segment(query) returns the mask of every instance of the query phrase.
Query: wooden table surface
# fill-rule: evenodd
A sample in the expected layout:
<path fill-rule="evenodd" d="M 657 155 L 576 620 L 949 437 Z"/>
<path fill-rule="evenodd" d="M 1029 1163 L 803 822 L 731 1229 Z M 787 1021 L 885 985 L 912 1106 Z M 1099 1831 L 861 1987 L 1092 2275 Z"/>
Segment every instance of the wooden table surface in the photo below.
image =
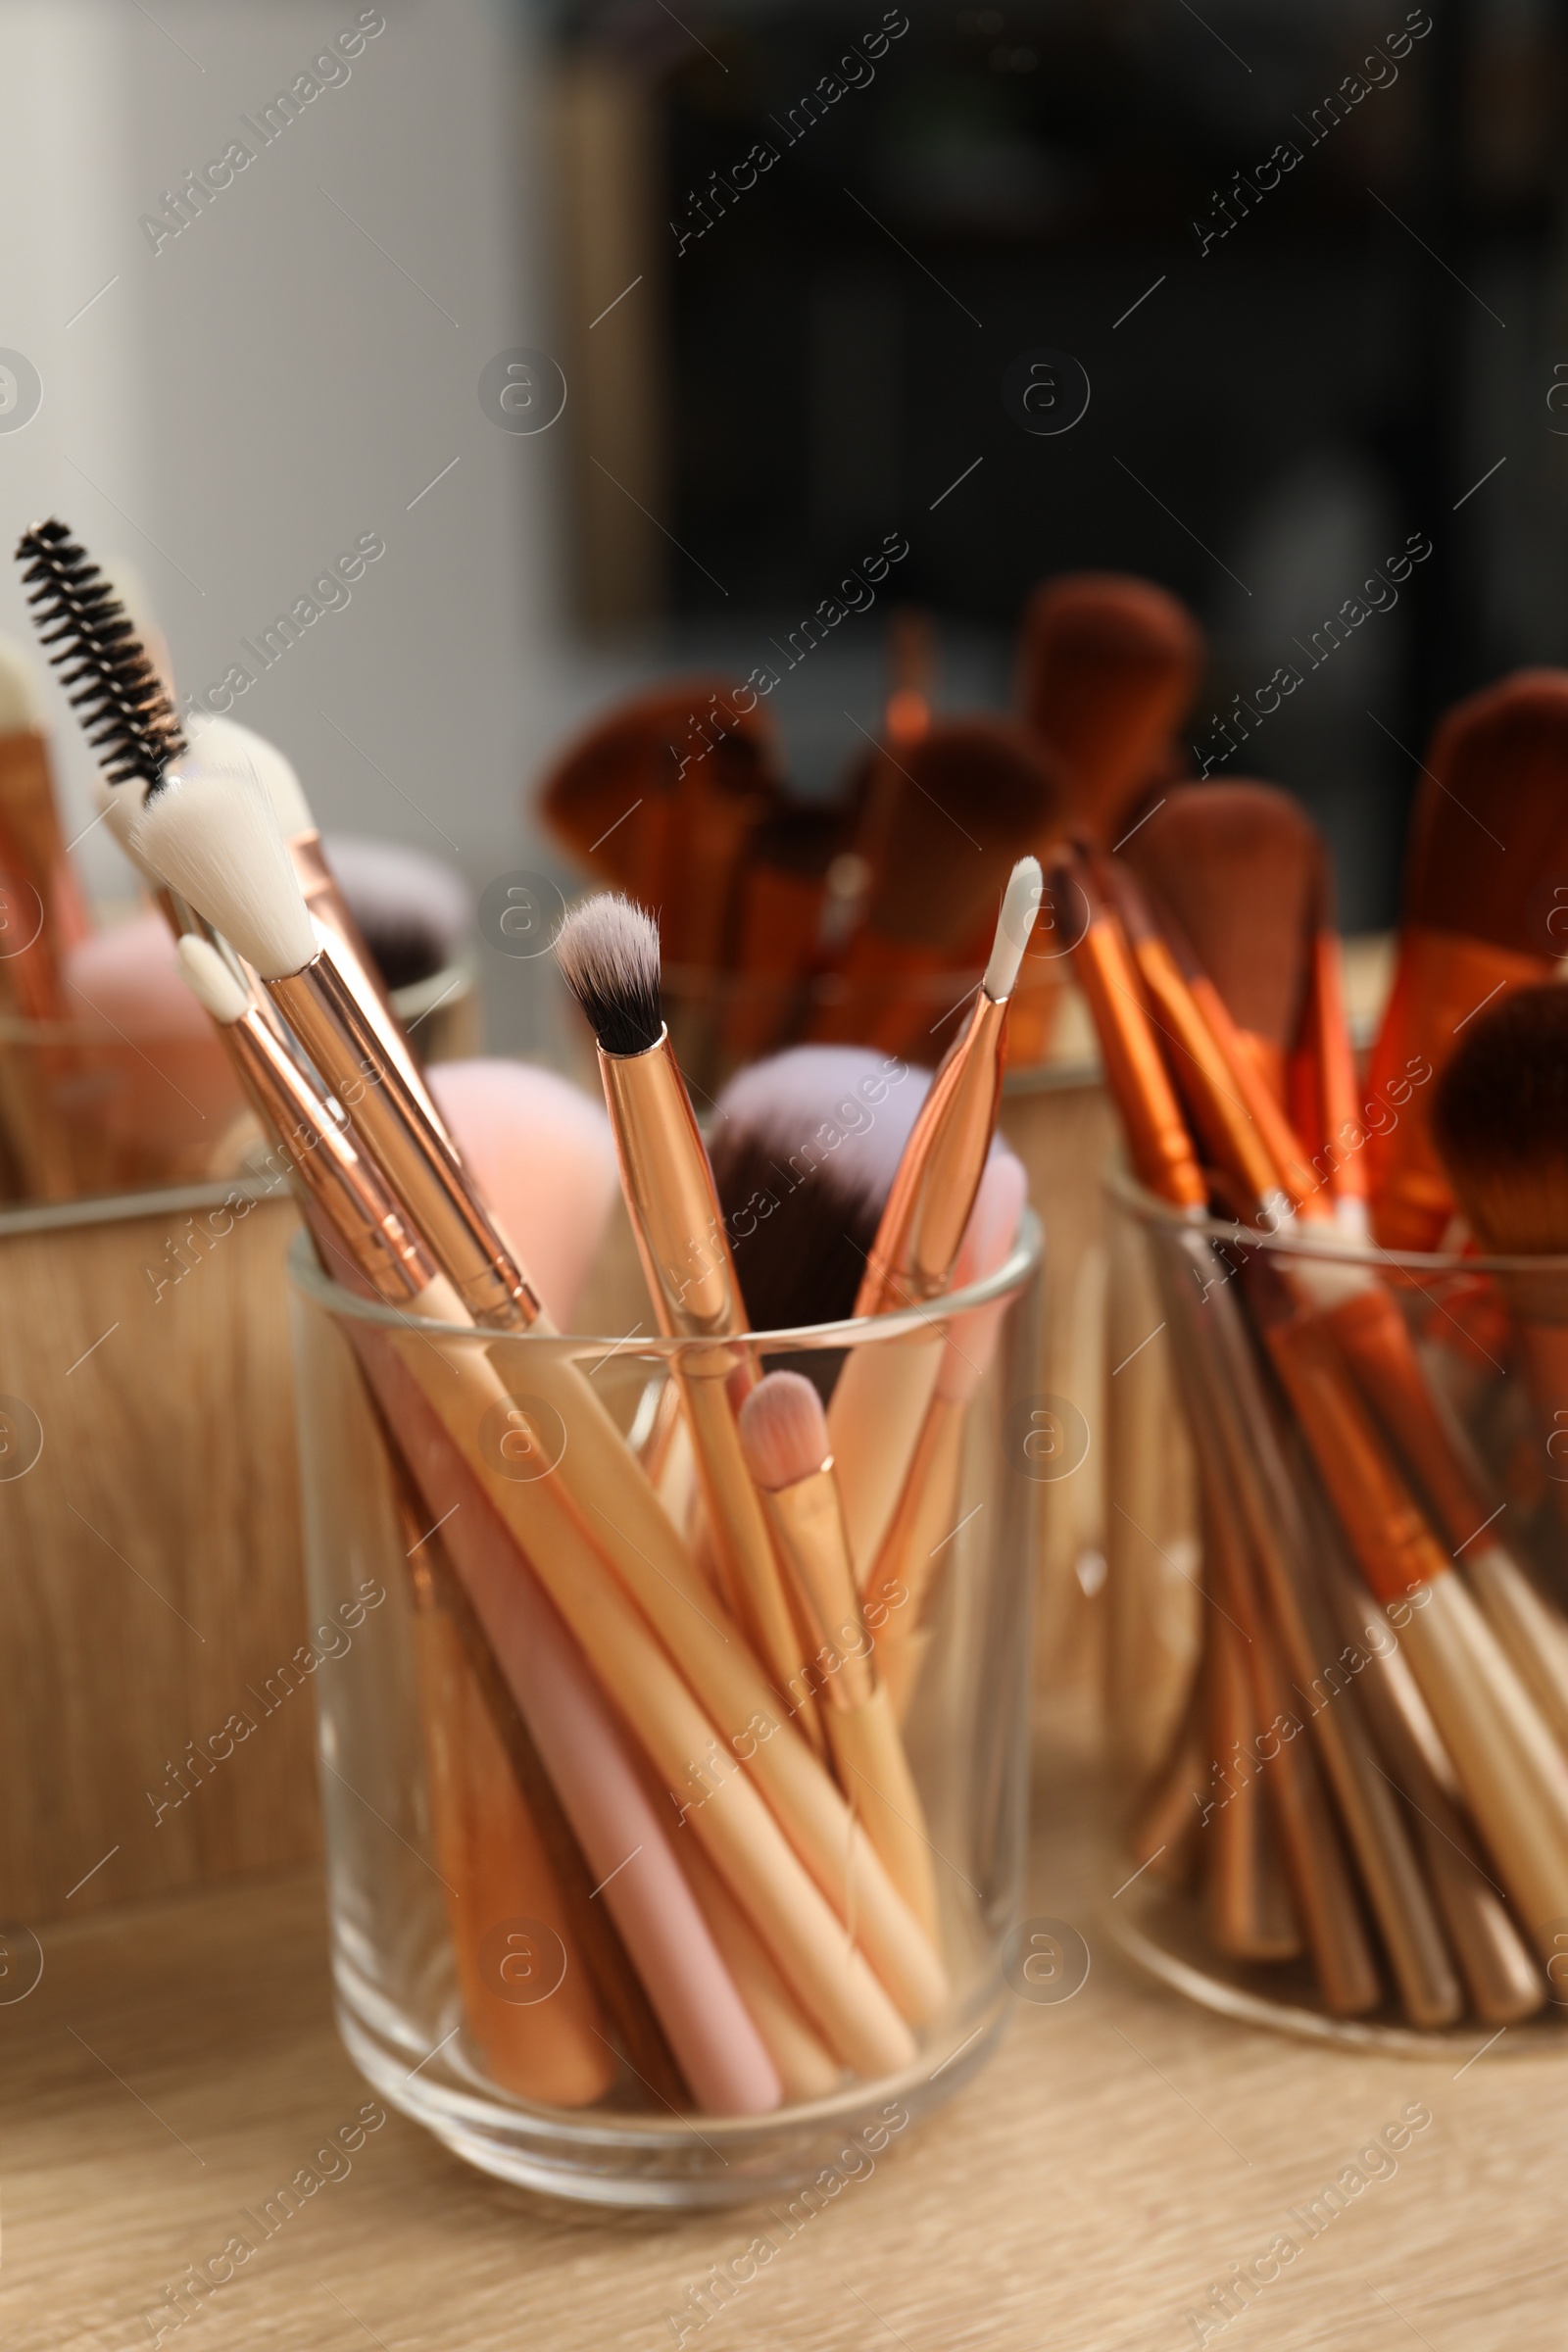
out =
<path fill-rule="evenodd" d="M 1224 2024 L 1149 1985 L 1124 1967 L 1094 1923 L 1084 1788 L 1059 1764 L 1040 1788 L 1033 1908 L 1085 1923 L 1094 1962 L 1083 1991 L 1061 2006 L 1018 2006 L 1001 2054 L 954 2102 L 847 2185 L 724 2310 L 683 2337 L 704 2352 L 1069 2347 L 1155 2352 L 1196 2343 L 1210 2290 L 1287 2232 L 1299 2248 L 1225 2326 L 1211 2310 L 1205 2340 L 1241 2352 L 1331 2345 L 1442 2352 L 1557 2352 L 1568 2329 L 1562 2209 L 1568 2177 L 1568 2059 L 1352 2056 Z M 331 2022 L 319 1881 L 306 1873 L 46 1928 L 37 1989 L 0 2009 L 0 2339 L 10 2352 L 151 2344 L 165 2286 L 211 2256 L 371 2097 L 341 2052 Z M 472 2173 L 395 2114 L 180 2329 L 166 2307 L 162 2341 L 189 2352 L 243 2346 L 551 2352 L 670 2345 L 688 2288 L 743 2248 L 762 2221 L 743 2211 L 680 2218 L 614 2215 L 534 2199 Z M 1398 2155 L 1359 2169 L 1365 2183 L 1313 2235 L 1298 2216 L 1410 2106 L 1431 2116 Z"/>

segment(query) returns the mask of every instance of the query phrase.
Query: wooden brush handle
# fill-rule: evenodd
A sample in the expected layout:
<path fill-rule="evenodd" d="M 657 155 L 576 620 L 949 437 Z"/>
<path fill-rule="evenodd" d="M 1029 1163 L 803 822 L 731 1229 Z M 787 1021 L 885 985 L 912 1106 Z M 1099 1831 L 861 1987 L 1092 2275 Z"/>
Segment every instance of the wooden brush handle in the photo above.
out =
<path fill-rule="evenodd" d="M 824 1707 L 825 1728 L 840 1786 L 902 1895 L 934 1942 L 939 1937 L 939 1912 L 930 1840 L 925 1834 L 924 1810 L 911 1776 L 889 1690 L 879 1683 L 860 1705 L 843 1708 L 828 1704 Z"/>
<path fill-rule="evenodd" d="M 1205 1477 L 1205 1494 L 1212 1533 L 1216 1603 L 1230 1612 L 1244 1646 L 1256 1715 L 1276 1742 L 1272 1751 L 1260 1745 L 1259 1760 L 1268 1775 L 1290 1885 L 1325 2005 L 1334 2016 L 1360 2016 L 1378 2005 L 1383 1990 L 1348 1865 L 1311 1753 L 1298 1738 L 1286 1738 L 1283 1727 L 1295 1721 L 1292 1694 L 1274 1650 L 1272 1634 L 1262 1614 L 1233 1502 L 1211 1451 Z"/>
<path fill-rule="evenodd" d="M 1253 1744 L 1258 1727 L 1242 1639 L 1231 1621 L 1210 1605 L 1205 1624 L 1208 1733 L 1212 1755 L 1222 1774 L 1238 1769 L 1239 1783 L 1216 1801 L 1207 1847 L 1206 1908 L 1210 1935 L 1219 1950 L 1238 1958 L 1269 1962 L 1291 1958 L 1303 1948 L 1288 1887 L 1281 1872 L 1275 1826 Z"/>
<path fill-rule="evenodd" d="M 1546 1996 L 1546 1985 L 1478 1850 L 1471 1828 L 1425 1754 L 1422 1740 L 1436 1738 L 1429 1720 L 1417 1731 L 1409 1710 L 1422 1708 L 1403 1664 L 1379 1637 L 1377 1603 L 1338 1558 L 1327 1555 L 1327 1584 L 1342 1641 L 1373 1654 L 1358 1688 L 1382 1762 L 1407 1805 L 1420 1857 L 1476 2015 L 1490 2025 L 1511 2025 L 1539 2012 Z"/>
<path fill-rule="evenodd" d="M 614 2080 L 617 2065 L 589 1978 L 576 1953 L 564 1900 L 467 1663 L 461 1635 L 444 1608 L 416 1607 L 415 1648 L 438 1870 L 443 1882 L 465 2012 L 492 2075 L 507 2090 L 551 2105 L 580 2107 L 603 2097 Z M 552 1946 L 490 1954 L 484 1940 L 506 1921 L 541 1922 L 559 1941 L 563 1975 L 553 1985 L 559 1957 Z M 501 1972 L 520 1966 L 539 1976 L 540 2000 L 508 1999 L 531 1986 Z"/>
<path fill-rule="evenodd" d="M 1447 1570 L 1411 1603 L 1391 1612 L 1420 1690 L 1449 1754 L 1468 1808 L 1516 1906 L 1522 1930 L 1546 1953 L 1551 1950 L 1550 1934 L 1568 1920 L 1568 1766 L 1457 1574 Z"/>
<path fill-rule="evenodd" d="M 692 1434 L 697 1471 L 726 1590 L 733 1594 L 740 1623 L 782 1709 L 822 1754 L 823 1739 L 818 1710 L 806 1674 L 802 1646 L 791 1613 L 760 1494 L 748 1471 L 723 1376 L 684 1373 L 677 1363 L 676 1376 Z"/>

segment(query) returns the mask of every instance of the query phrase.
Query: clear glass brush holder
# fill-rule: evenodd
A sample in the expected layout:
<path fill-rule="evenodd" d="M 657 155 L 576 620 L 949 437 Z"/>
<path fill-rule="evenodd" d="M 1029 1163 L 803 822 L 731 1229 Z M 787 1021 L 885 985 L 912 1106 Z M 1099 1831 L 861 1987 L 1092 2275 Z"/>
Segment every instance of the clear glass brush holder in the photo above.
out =
<path fill-rule="evenodd" d="M 1108 1740 L 1121 1834 L 1106 1868 L 1104 1922 L 1121 1948 L 1170 1987 L 1222 2014 L 1318 2039 L 1415 2051 L 1496 2038 L 1497 2050 L 1568 2048 L 1568 1899 L 1553 1895 L 1568 1823 L 1568 1261 L 1396 1254 L 1298 1226 L 1290 1237 L 1183 1216 L 1113 1171 L 1107 1365 Z M 1414 1541 L 1431 1575 L 1375 1598 L 1372 1562 Z"/>
<path fill-rule="evenodd" d="M 827 1397 L 853 1358 L 874 1357 L 879 1441 L 910 1464 L 861 1609 L 821 1643 L 790 1597 L 804 1672 L 781 1695 L 724 1598 L 692 1456 L 691 1392 L 714 1398 L 712 1344 L 503 1335 L 411 1320 L 336 1287 L 302 1234 L 291 1256 L 304 1513 L 338 2025 L 351 2055 L 377 2091 L 480 2169 L 538 2190 L 625 2206 L 723 2206 L 797 2188 L 858 2148 L 875 2149 L 956 2089 L 991 2050 L 1011 1999 L 1002 1966 L 1021 1895 L 1027 1813 L 1031 1379 L 1040 1236 L 1031 1214 L 1010 1258 L 992 1278 L 917 1311 L 758 1338 L 755 1369 L 800 1371 Z M 834 1684 L 864 1693 L 868 1657 L 910 1777 L 892 1819 L 867 1835 L 888 1784 L 848 1760 Z M 927 1912 L 886 1857 L 903 1825 L 931 1896 Z"/>

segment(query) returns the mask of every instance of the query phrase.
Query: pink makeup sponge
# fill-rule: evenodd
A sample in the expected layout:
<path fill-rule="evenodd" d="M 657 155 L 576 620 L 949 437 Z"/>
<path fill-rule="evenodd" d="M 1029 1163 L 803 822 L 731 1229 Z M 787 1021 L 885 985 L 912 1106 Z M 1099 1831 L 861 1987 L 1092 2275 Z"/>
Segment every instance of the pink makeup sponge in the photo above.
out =
<path fill-rule="evenodd" d="M 549 1316 L 568 1331 L 583 1285 L 599 1251 L 619 1182 L 612 1133 L 604 1108 L 568 1081 L 544 1068 L 514 1060 L 478 1059 L 431 1064 L 426 1074 L 434 1098 L 488 1204 L 530 1274 Z"/>
<path fill-rule="evenodd" d="M 183 978 L 172 938 L 161 914 L 151 910 L 122 925 L 89 936 L 68 953 L 63 968 L 72 1026 L 83 1040 L 75 1080 L 92 1100 L 82 1105 L 133 1172 L 149 1175 L 204 1172 L 212 1154 L 246 1104 L 221 1037 Z"/>

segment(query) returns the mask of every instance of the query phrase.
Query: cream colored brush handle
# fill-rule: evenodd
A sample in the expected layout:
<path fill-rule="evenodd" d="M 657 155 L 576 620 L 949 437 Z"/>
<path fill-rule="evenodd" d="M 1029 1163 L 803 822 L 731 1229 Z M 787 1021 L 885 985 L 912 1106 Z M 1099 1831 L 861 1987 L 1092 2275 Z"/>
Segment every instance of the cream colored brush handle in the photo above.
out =
<path fill-rule="evenodd" d="M 789 2102 L 821 2099 L 838 2087 L 842 2071 L 801 2011 L 747 1918 L 700 1846 L 684 1840 L 681 1862 L 719 1949 L 774 2065 Z"/>
<path fill-rule="evenodd" d="M 1568 1750 L 1568 1627 L 1536 1590 L 1519 1563 L 1500 1545 L 1488 1544 L 1462 1555 L 1461 1569 L 1491 1628 L 1530 1692 L 1559 1745 Z"/>
<path fill-rule="evenodd" d="M 1455 1572 L 1446 1570 L 1390 1612 L 1419 1687 L 1450 1756 L 1468 1807 L 1520 1914 L 1520 1927 L 1548 1956 L 1553 1946 L 1542 1934 L 1568 1921 L 1568 1766 L 1511 1665 Z"/>
<path fill-rule="evenodd" d="M 876 1561 L 905 1482 L 941 1363 L 943 1335 L 937 1327 L 930 1337 L 852 1348 L 838 1378 L 828 1409 L 829 1435 L 857 1581 L 863 1588 Z"/>
<path fill-rule="evenodd" d="M 825 1728 L 841 1786 L 900 1891 L 934 1941 L 939 1937 L 939 1916 L 931 1845 L 925 1832 L 924 1811 L 909 1770 L 891 1698 L 885 1687 L 878 1685 L 861 1704 L 847 1708 L 824 1706 Z"/>
<path fill-rule="evenodd" d="M 843 2064 L 867 2077 L 901 2069 L 913 2057 L 913 2039 L 864 1959 L 802 1866 L 744 1768 L 719 1752 L 714 1728 L 585 1537 L 553 1474 L 523 1479 L 507 1477 L 474 1435 L 500 1407 L 504 1419 L 511 1400 L 489 1359 L 470 1344 L 438 1352 L 424 1338 L 411 1335 L 395 1341 L 405 1364 L 460 1447 L 583 1648 L 606 1690 L 668 1788 L 683 1791 L 695 1765 L 705 1771 L 702 1797 L 688 1802 L 684 1819 L 759 1931 L 786 1981 Z"/>
<path fill-rule="evenodd" d="M 792 1618 L 760 1494 L 747 1468 L 724 1380 L 718 1376 L 676 1374 L 691 1426 L 696 1463 L 712 1532 L 730 1591 L 738 1601 L 738 1614 L 760 1663 L 780 1701 L 820 1753 L 824 1742 L 816 1704 L 806 1677 L 800 1642 Z"/>

